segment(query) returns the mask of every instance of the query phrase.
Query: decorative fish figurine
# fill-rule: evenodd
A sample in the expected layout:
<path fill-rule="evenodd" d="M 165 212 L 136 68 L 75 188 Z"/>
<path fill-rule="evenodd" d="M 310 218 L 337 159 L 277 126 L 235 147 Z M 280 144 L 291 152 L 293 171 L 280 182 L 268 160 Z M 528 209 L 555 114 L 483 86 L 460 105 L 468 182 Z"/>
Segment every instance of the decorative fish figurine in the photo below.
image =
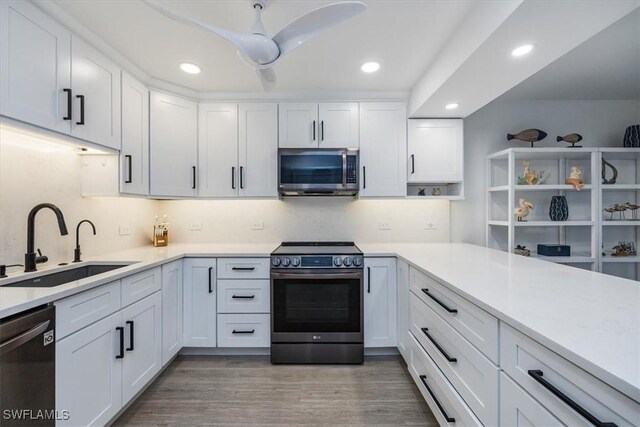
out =
<path fill-rule="evenodd" d="M 533 147 L 533 143 L 542 140 L 547 136 L 547 132 L 537 129 L 527 129 L 522 131 L 515 134 L 507 134 L 507 141 L 514 139 L 531 143 L 531 147 Z"/>
<path fill-rule="evenodd" d="M 560 137 L 562 136 L 557 136 L 556 140 L 559 142 L 563 141 L 571 145 L 571 146 L 567 148 L 579 148 L 583 147 L 574 145 L 583 139 L 583 138 L 580 134 L 576 133 L 572 133 L 567 135 Z"/>

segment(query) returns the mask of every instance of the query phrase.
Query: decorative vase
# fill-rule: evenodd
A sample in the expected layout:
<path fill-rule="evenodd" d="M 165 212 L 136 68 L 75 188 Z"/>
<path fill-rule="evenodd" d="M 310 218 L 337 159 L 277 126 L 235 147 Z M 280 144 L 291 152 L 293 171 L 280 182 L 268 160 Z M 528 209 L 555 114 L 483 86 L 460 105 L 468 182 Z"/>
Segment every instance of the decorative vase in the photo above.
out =
<path fill-rule="evenodd" d="M 628 126 L 625 132 L 623 139 L 623 147 L 634 148 L 640 147 L 640 125 Z"/>
<path fill-rule="evenodd" d="M 552 221 L 567 221 L 569 213 L 567 200 L 566 200 L 565 196 L 553 196 L 551 202 L 549 210 L 549 216 Z"/>

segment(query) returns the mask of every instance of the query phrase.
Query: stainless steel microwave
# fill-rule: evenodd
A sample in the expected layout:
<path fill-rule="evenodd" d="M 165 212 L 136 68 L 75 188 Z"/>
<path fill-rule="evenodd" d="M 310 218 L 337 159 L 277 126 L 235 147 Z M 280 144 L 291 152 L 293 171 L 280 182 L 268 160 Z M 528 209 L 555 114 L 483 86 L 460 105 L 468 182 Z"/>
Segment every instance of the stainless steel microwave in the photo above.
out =
<path fill-rule="evenodd" d="M 358 150 L 348 149 L 279 149 L 278 176 L 279 193 L 283 196 L 353 196 L 357 194 L 359 189 L 359 161 Z"/>

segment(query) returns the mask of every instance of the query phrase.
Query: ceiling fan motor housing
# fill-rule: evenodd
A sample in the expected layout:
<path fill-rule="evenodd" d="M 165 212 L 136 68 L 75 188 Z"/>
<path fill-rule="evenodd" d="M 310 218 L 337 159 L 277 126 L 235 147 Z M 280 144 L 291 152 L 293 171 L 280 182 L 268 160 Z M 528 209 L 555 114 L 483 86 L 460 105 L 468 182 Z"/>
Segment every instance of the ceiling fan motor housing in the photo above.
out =
<path fill-rule="evenodd" d="M 269 0 L 249 0 L 252 7 L 253 8 L 259 7 L 263 10 L 265 10 L 269 5 L 271 1 Z"/>

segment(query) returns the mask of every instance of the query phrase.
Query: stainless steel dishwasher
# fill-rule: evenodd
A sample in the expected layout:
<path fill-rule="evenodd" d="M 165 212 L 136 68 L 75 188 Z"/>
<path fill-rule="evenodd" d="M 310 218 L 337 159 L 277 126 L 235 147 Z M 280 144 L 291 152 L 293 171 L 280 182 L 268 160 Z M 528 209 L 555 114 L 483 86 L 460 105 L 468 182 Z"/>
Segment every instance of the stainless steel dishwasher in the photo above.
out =
<path fill-rule="evenodd" d="M 55 339 L 54 335 L 55 321 L 55 306 L 42 306 L 0 321 L 0 426 L 55 426 Z"/>

